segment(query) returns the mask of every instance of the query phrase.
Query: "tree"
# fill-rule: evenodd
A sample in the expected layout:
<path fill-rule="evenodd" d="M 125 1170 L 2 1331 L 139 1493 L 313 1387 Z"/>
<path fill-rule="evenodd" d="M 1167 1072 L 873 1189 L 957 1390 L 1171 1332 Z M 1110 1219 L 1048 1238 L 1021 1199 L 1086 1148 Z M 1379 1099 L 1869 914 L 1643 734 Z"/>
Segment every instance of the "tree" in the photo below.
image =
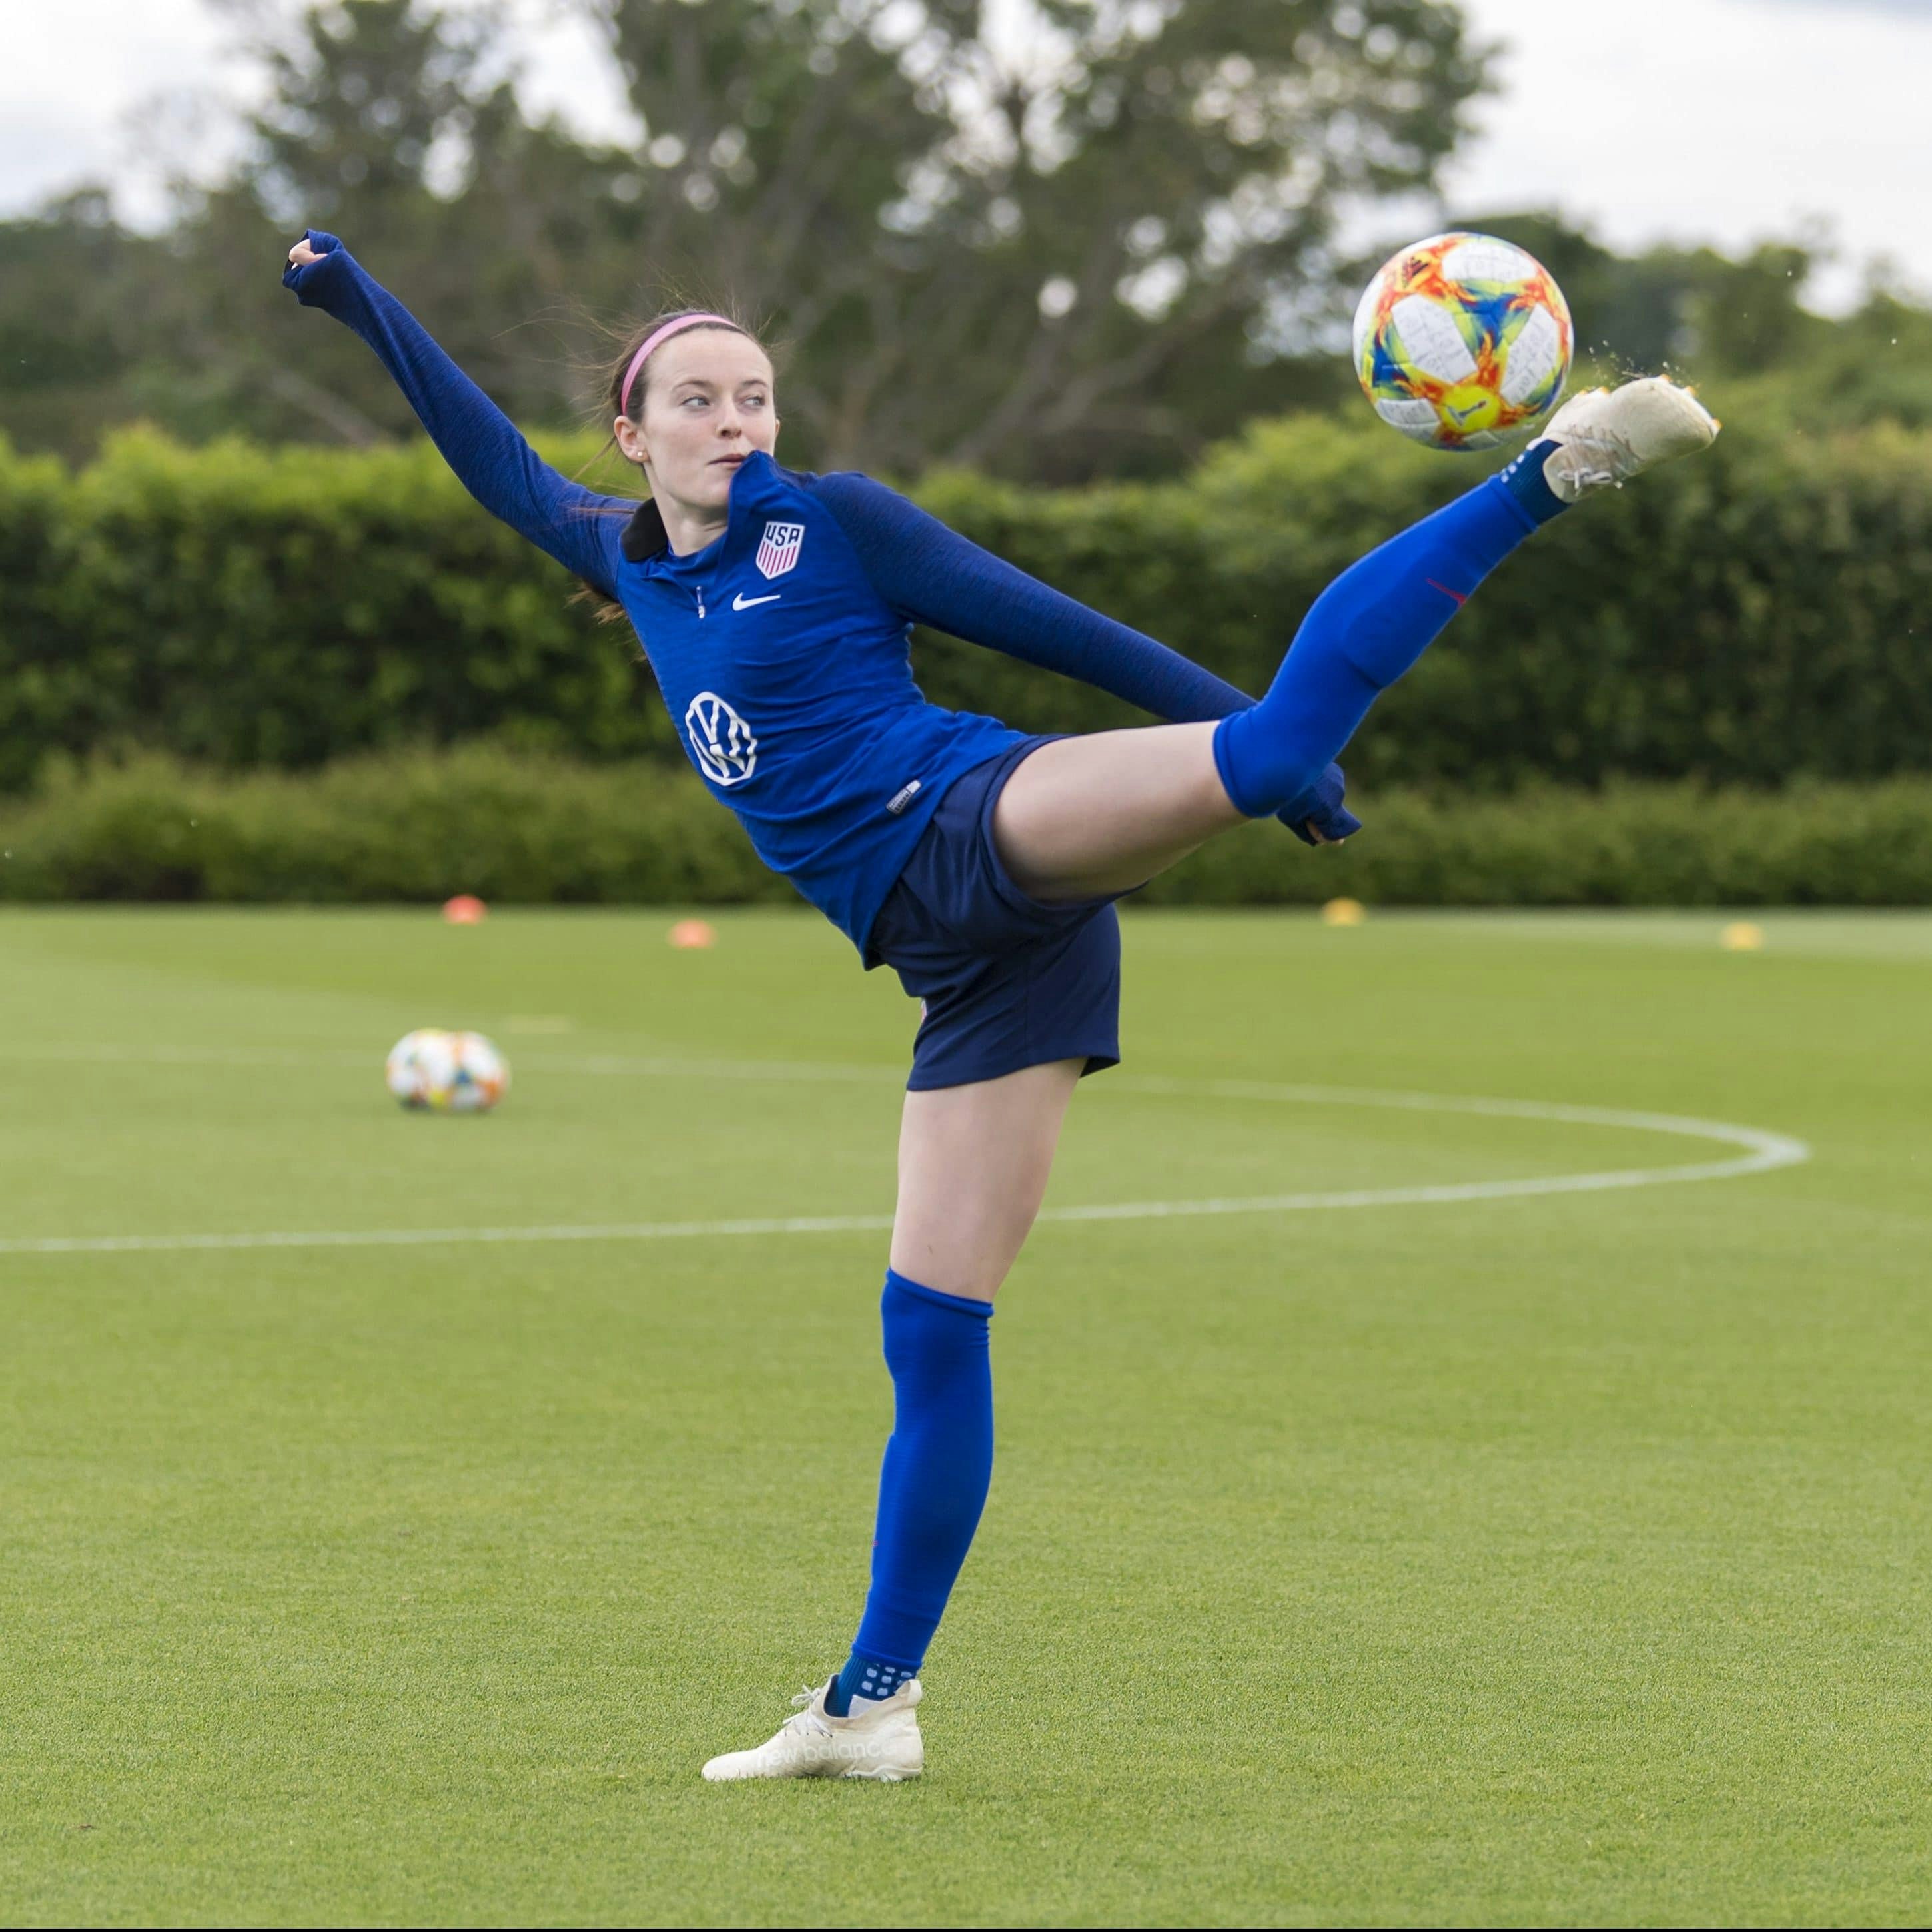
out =
<path fill-rule="evenodd" d="M 584 0 L 604 23 L 641 121 L 653 178 L 644 232 L 654 264 L 722 289 L 771 318 L 793 345 L 785 403 L 811 416 L 826 459 L 910 470 L 938 458 L 1036 475 L 1076 475 L 1178 453 L 1230 426 L 1226 373 L 1279 352 L 1294 321 L 1331 296 L 1331 239 L 1344 200 L 1426 187 L 1457 138 L 1481 70 L 1456 7 L 1425 0 L 1040 0 L 1019 34 L 1000 32 L 985 0 Z"/>
<path fill-rule="evenodd" d="M 90 188 L 58 199 L 32 218 L 0 224 L 0 431 L 24 446 L 80 456 L 94 446 L 99 424 L 133 413 L 141 406 L 142 369 L 155 351 L 142 331 L 143 310 L 128 298 L 142 280 L 164 269 L 165 254 L 159 244 L 130 235 L 116 224 L 105 191 Z"/>
<path fill-rule="evenodd" d="M 571 312 L 633 313 L 655 305 L 668 284 L 736 298 L 788 340 L 788 448 L 803 460 L 911 471 L 943 460 L 1048 478 L 1167 466 L 1259 408 L 1327 395 L 1334 374 L 1288 356 L 1297 325 L 1334 304 L 1333 230 L 1344 200 L 1426 185 L 1456 138 L 1480 70 L 1456 6 L 1434 0 L 1040 0 L 1018 31 L 998 29 L 985 0 L 574 0 L 602 20 L 645 129 L 638 154 L 596 148 L 520 112 L 494 16 L 441 14 L 428 0 L 331 0 L 291 17 L 258 0 L 219 0 L 238 16 L 268 87 L 245 153 L 228 178 L 184 192 L 182 218 L 152 247 L 125 238 L 113 293 L 140 328 L 128 394 L 173 428 L 368 440 L 404 428 L 406 414 L 358 349 L 299 318 L 274 285 L 276 255 L 304 221 L 340 231 L 513 413 L 536 423 L 566 418 L 584 387 L 554 339 L 519 326 L 546 319 L 578 346 Z M 99 225 L 70 218 L 27 251 L 79 262 L 105 254 Z"/>
<path fill-rule="evenodd" d="M 182 434 L 370 441 L 411 432 L 409 411 L 361 345 L 299 312 L 276 284 L 278 259 L 303 223 L 335 228 L 518 420 L 540 428 L 585 420 L 606 344 L 588 322 L 647 314 L 668 294 L 748 308 L 782 343 L 788 458 L 907 475 L 945 462 L 1050 482 L 1168 471 L 1255 416 L 1331 404 L 1353 390 L 1334 338 L 1373 262 L 1341 255 L 1342 214 L 1432 182 L 1480 82 L 1481 55 L 1448 0 L 1018 0 L 995 11 L 987 0 L 569 0 L 600 22 L 644 128 L 634 149 L 597 145 L 524 113 L 497 15 L 439 12 L 432 0 L 332 0 L 292 13 L 273 0 L 216 0 L 235 14 L 266 86 L 240 158 L 223 179 L 182 185 L 178 219 L 160 236 L 128 234 L 94 191 L 0 227 L 0 428 L 27 446 L 83 453 L 116 422 L 140 413 Z M 1834 322 L 1803 308 L 1807 250 L 1770 246 L 1736 262 L 1712 250 L 1660 248 L 1626 257 L 1550 215 L 1478 216 L 1541 256 L 1570 293 L 1586 348 L 1611 363 L 1783 386 L 1819 423 L 1932 414 L 1932 319 L 1903 293 L 1880 286 L 1858 316 Z"/>
<path fill-rule="evenodd" d="M 573 273 L 596 276 L 603 230 L 623 227 L 623 208 L 608 185 L 627 158 L 583 147 L 558 129 L 528 125 L 518 106 L 499 22 L 491 15 L 456 18 L 412 0 L 344 0 L 309 8 L 292 22 L 250 11 L 250 44 L 269 88 L 232 177 L 201 195 L 176 234 L 186 289 L 208 309 L 211 289 L 225 290 L 219 357 L 236 388 L 278 406 L 319 432 L 362 441 L 404 428 L 408 411 L 358 345 L 300 315 L 275 284 L 278 256 L 304 225 L 337 230 L 378 272 L 400 281 L 428 326 L 513 414 L 537 423 L 568 417 L 579 398 L 574 368 L 524 326 L 574 296 Z"/>
<path fill-rule="evenodd" d="M 269 86 L 238 160 L 224 179 L 178 184 L 178 218 L 160 236 L 133 236 L 116 224 L 104 190 L 82 192 L 26 220 L 0 224 L 0 426 L 26 445 L 82 455 L 118 423 L 138 414 L 194 440 L 232 430 L 268 440 L 381 440 L 413 427 L 408 409 L 361 345 L 299 312 L 278 284 L 279 260 L 303 224 L 334 227 L 406 295 L 435 332 L 518 419 L 542 426 L 576 421 L 584 392 L 568 318 L 578 306 L 614 311 L 633 301 L 637 280 L 636 164 L 623 152 L 583 145 L 555 126 L 530 124 L 518 107 L 507 52 L 489 18 L 453 20 L 415 0 L 344 0 L 288 18 L 274 8 L 232 7 Z"/>

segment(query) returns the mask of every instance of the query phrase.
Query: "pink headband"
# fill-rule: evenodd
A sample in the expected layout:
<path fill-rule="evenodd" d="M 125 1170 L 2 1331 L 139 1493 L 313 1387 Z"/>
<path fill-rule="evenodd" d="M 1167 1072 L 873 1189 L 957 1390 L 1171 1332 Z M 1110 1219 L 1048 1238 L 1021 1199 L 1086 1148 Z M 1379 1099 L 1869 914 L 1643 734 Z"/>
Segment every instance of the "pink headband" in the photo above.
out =
<path fill-rule="evenodd" d="M 632 390 L 646 361 L 657 346 L 669 338 L 692 327 L 707 324 L 722 326 L 741 333 L 745 332 L 727 317 L 706 312 L 676 316 L 663 324 L 647 336 L 629 363 L 620 392 L 620 411 L 627 413 Z"/>

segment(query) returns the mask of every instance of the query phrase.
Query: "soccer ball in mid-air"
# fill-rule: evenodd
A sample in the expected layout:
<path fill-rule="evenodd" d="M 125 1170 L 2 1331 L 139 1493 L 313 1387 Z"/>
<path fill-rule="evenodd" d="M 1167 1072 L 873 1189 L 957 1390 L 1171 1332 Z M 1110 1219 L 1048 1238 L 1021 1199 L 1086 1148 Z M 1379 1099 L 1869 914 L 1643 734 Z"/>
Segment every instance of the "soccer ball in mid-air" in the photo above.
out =
<path fill-rule="evenodd" d="M 1382 420 L 1413 440 L 1440 449 L 1474 451 L 1495 447 L 1512 431 L 1530 427 L 1555 406 L 1570 372 L 1574 336 L 1568 304 L 1552 278 L 1532 256 L 1510 242 L 1483 235 L 1454 231 L 1405 248 L 1387 263 L 1364 292 L 1354 320 L 1354 364 L 1365 392 Z"/>
<path fill-rule="evenodd" d="M 499 1049 L 486 1036 L 472 1032 L 424 1029 L 411 1032 L 399 1041 L 387 1058 L 386 1075 L 388 1090 L 406 1108 L 461 1112 L 486 1111 L 495 1105 L 507 1090 L 510 1078 L 507 1064 Z"/>

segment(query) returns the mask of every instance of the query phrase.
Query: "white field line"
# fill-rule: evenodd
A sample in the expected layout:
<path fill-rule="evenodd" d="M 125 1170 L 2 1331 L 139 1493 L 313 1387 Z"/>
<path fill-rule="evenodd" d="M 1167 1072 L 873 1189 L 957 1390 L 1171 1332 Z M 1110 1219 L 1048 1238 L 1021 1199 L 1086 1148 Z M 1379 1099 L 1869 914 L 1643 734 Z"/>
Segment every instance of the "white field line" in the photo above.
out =
<path fill-rule="evenodd" d="M 1107 1082 L 1108 1089 L 1151 1094 L 1506 1118 L 1657 1133 L 1735 1146 L 1744 1151 L 1729 1159 L 1670 1166 L 1420 1186 L 1296 1192 L 1256 1196 L 1142 1201 L 1048 1208 L 1039 1217 L 1045 1223 L 1079 1223 L 1454 1203 L 1598 1192 L 1737 1178 L 1802 1164 L 1811 1156 L 1802 1140 L 1747 1126 L 1675 1115 L 1558 1103 L 1335 1087 L 1120 1075 Z M 568 1243 L 881 1232 L 890 1229 L 890 1216 L 858 1215 L 499 1228 L 304 1231 L 52 1238 L 0 1240 L 0 1256 Z M 524 1065 L 536 1071 L 686 1078 L 880 1083 L 898 1076 L 895 1070 L 833 1064 L 699 1060 L 598 1055 L 579 1057 L 521 1055 Z M 28 1047 L 0 1049 L 0 1058 L 67 1062 L 368 1066 L 366 1054 L 248 1054 L 218 1049 Z"/>

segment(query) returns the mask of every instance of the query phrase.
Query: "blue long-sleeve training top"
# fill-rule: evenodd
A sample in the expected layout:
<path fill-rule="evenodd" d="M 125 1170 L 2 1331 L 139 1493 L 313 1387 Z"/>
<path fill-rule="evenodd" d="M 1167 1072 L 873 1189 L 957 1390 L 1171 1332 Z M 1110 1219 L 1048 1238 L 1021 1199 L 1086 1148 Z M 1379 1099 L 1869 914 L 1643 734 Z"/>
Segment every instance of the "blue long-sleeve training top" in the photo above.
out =
<path fill-rule="evenodd" d="M 655 505 L 592 493 L 544 464 L 507 418 L 332 236 L 310 231 L 320 259 L 284 276 L 300 301 L 332 314 L 364 338 L 385 364 L 442 455 L 476 500 L 626 611 L 700 778 L 744 825 L 760 858 L 848 934 L 872 964 L 866 941 L 876 916 L 950 784 L 1022 736 L 994 718 L 946 710 L 926 700 L 910 672 L 908 631 L 917 622 L 1086 681 L 1172 722 L 1216 720 L 1253 703 L 1245 694 L 1150 638 L 1094 613 L 969 542 L 889 488 L 856 472 L 818 476 L 787 471 L 763 453 L 748 456 L 733 478 L 725 532 L 700 551 L 674 554 Z"/>

